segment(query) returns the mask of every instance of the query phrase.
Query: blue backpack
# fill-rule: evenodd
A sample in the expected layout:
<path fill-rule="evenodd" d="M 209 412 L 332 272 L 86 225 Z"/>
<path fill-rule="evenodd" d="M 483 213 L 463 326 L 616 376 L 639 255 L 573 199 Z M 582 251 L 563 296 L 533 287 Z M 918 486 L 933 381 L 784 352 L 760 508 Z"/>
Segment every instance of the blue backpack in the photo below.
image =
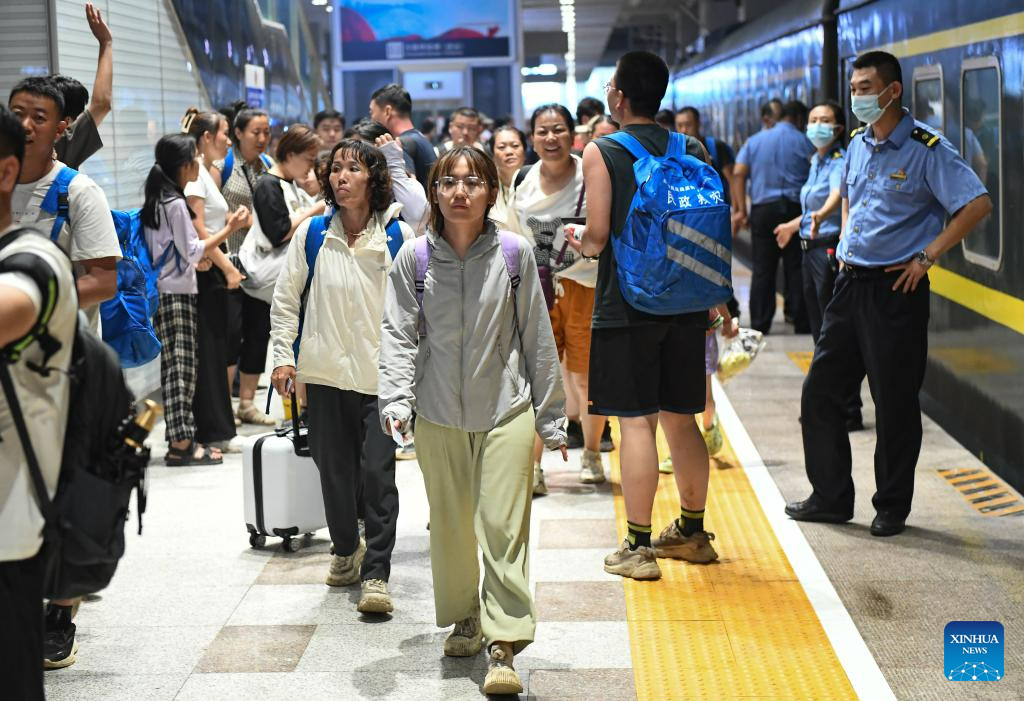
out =
<path fill-rule="evenodd" d="M 629 305 L 641 311 L 657 315 L 670 315 L 707 310 L 728 300 L 732 296 L 731 273 L 731 234 L 730 207 L 725 202 L 722 183 L 713 166 L 686 154 L 686 136 L 670 133 L 667 153 L 661 157 L 651 155 L 636 138 L 621 130 L 605 137 L 627 149 L 635 159 L 634 168 L 637 190 L 629 209 L 623 230 L 611 237 L 622 295 Z"/>
<path fill-rule="evenodd" d="M 103 340 L 116 351 L 123 368 L 135 367 L 148 363 L 160 355 L 161 346 L 151 322 L 159 301 L 157 282 L 160 272 L 172 253 L 177 257 L 178 252 L 172 243 L 154 264 L 144 235 L 140 209 L 122 211 L 113 209 L 111 213 L 123 256 L 117 265 L 117 292 L 113 298 L 100 304 Z M 56 176 L 41 204 L 41 209 L 56 216 L 50 235 L 52 241 L 57 242 L 62 228 L 69 220 L 68 187 L 79 172 L 65 165 Z"/>
<path fill-rule="evenodd" d="M 307 299 L 314 275 L 316 260 L 327 234 L 333 213 L 311 217 L 304 248 L 308 270 L 307 277 L 300 299 L 299 323 L 298 330 L 293 346 L 296 363 L 299 355 L 299 349 L 302 333 Z M 399 220 L 395 217 L 386 226 L 387 244 L 392 262 L 397 257 L 398 253 L 404 242 Z"/>

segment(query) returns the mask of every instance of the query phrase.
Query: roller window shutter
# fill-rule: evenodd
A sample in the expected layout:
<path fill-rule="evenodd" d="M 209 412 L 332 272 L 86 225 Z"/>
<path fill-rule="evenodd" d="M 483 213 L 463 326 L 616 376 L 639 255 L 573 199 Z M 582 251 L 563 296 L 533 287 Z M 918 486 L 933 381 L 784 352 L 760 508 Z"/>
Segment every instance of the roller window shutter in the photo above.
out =
<path fill-rule="evenodd" d="M 97 4 L 111 28 L 114 38 L 113 110 L 99 129 L 105 145 L 101 151 L 86 162 L 82 169 L 97 181 L 105 191 L 112 207 L 125 209 L 141 206 L 143 185 L 154 159 L 153 152 L 156 141 L 163 135 L 180 130 L 180 120 L 188 106 L 209 107 L 205 93 L 172 9 L 165 0 L 141 3 L 136 0 L 98 0 Z M 83 5 L 79 0 L 56 0 L 59 71 L 80 79 L 92 91 L 98 47 L 85 21 Z"/>
<path fill-rule="evenodd" d="M 45 75 L 50 73 L 49 28 L 47 3 L 40 0 L 1 0 L 0 5 L 0 87 L 0 94 L 5 105 L 11 88 L 22 78 L 32 75 Z"/>

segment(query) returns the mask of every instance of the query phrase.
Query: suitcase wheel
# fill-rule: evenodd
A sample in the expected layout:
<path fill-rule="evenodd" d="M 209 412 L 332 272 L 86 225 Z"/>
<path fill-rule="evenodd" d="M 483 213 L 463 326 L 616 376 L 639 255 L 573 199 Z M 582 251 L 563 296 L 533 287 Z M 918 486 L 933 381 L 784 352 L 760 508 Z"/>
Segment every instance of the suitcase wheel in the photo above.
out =
<path fill-rule="evenodd" d="M 283 547 L 287 552 L 296 553 L 303 547 L 303 538 L 299 537 L 299 538 L 286 537 L 283 541 Z"/>
<path fill-rule="evenodd" d="M 266 544 L 266 536 L 253 532 L 251 532 L 249 536 L 249 543 L 252 548 L 257 549 L 262 549 Z"/>

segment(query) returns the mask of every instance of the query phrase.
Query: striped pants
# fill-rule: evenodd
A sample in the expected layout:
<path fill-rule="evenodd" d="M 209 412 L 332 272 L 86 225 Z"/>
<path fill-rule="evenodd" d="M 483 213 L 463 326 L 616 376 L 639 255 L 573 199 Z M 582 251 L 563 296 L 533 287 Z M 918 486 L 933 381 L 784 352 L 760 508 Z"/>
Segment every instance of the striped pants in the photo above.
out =
<path fill-rule="evenodd" d="M 196 384 L 198 361 L 196 340 L 198 320 L 197 294 L 159 293 L 159 306 L 153 321 L 156 334 L 162 345 L 161 356 L 161 378 L 166 428 L 165 438 L 168 443 L 193 439 L 195 428 L 192 407 Z"/>

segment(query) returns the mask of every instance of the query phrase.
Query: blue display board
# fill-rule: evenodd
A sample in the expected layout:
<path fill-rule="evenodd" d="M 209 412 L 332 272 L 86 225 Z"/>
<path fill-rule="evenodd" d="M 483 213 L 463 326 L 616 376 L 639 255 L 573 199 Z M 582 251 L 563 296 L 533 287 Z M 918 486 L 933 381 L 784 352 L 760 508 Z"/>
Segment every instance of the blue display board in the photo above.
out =
<path fill-rule="evenodd" d="M 514 0 L 490 0 L 483 2 L 468 0 L 451 0 L 440 5 L 435 1 L 415 0 L 399 3 L 389 0 L 341 0 L 342 42 L 342 58 L 343 62 L 376 61 L 407 61 L 458 58 L 513 58 Z"/>

